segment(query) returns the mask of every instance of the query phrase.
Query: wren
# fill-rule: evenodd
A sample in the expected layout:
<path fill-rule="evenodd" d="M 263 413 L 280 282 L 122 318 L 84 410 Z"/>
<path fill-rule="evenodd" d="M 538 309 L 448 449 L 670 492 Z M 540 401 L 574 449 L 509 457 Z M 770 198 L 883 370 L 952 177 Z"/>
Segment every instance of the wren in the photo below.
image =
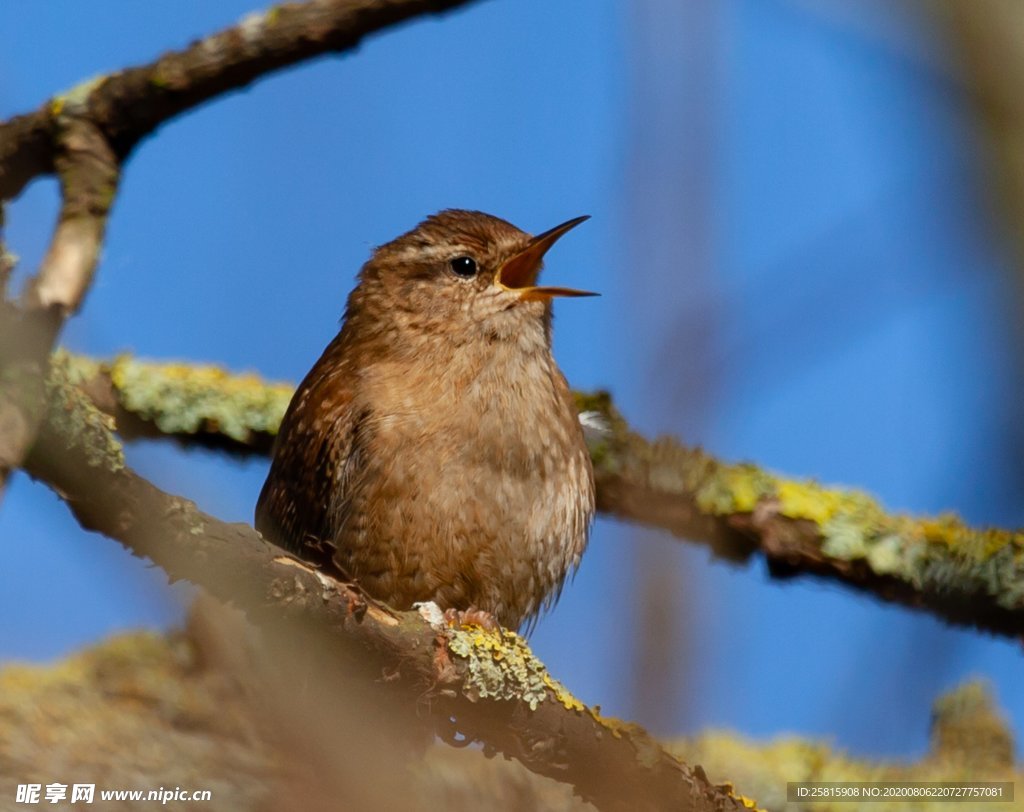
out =
<path fill-rule="evenodd" d="M 349 297 L 342 327 L 297 389 L 280 427 L 270 470 L 256 506 L 256 527 L 268 539 L 312 561 L 332 566 L 371 596 L 401 610 L 429 600 L 446 610 L 483 610 L 504 626 L 515 630 L 555 603 L 568 574 L 577 568 L 586 545 L 595 503 L 593 471 L 573 397 L 551 351 L 553 297 L 595 295 L 581 290 L 536 285 L 545 253 L 563 234 L 588 218 L 580 217 L 533 237 L 499 218 L 478 212 L 448 209 L 428 218 L 411 231 L 376 249 Z"/>

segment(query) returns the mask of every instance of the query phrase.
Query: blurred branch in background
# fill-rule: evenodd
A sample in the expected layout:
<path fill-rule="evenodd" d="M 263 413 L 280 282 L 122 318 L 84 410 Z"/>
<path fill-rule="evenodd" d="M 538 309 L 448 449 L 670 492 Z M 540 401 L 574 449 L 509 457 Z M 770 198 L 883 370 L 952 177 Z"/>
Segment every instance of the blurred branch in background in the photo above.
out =
<path fill-rule="evenodd" d="M 1016 372 L 1011 400 L 1014 405 L 1013 424 L 1010 431 L 1014 447 L 1009 457 L 1016 465 L 1015 497 L 1024 478 L 1021 452 L 1024 448 L 1024 415 L 1019 404 L 1024 403 L 1024 256 L 1024 5 L 1014 0 L 982 0 L 970 4 L 949 0 L 921 3 L 923 14 L 932 14 L 952 44 L 952 57 L 977 117 L 976 124 L 984 148 L 978 151 L 985 188 L 996 215 L 993 219 L 1005 243 L 1013 253 L 1013 279 L 1016 295 L 1016 319 L 1011 320 L 1015 343 L 1008 355 L 1015 362 Z"/>
<path fill-rule="evenodd" d="M 239 650 L 237 622 L 208 607 L 194 610 L 184 631 L 167 635 L 141 633 L 119 636 L 73 656 L 54 666 L 9 666 L 0 671 L 0 714 L 11 721 L 0 733 L 0 776 L 59 775 L 71 763 L 108 785 L 133 785 L 142 779 L 153 785 L 211 788 L 216 807 L 245 811 L 283 808 L 289 798 L 319 810 L 312 787 L 335 791 L 334 800 L 345 797 L 343 789 L 316 786 L 326 778 L 296 764 L 309 747 L 297 751 L 282 733 L 280 719 L 271 725 L 252 670 L 266 667 Z M 787 781 L 1024 781 L 1014 762 L 1012 736 L 985 683 L 970 682 L 939 698 L 934 705 L 929 753 L 915 763 L 863 761 L 825 742 L 786 736 L 763 744 L 726 731 L 709 731 L 697 737 L 673 741 L 669 747 L 690 763 L 701 763 L 713 780 L 727 776 L 740 781 L 769 811 L 786 809 Z M 593 809 L 563 785 L 547 780 L 507 760 L 486 758 L 480 750 L 430 747 L 407 781 L 402 809 L 478 810 L 484 798 L 490 810 L 544 809 L 552 812 Z M 135 764 L 110 763 L 108 751 L 147 751 L 152 769 L 141 777 Z M 343 756 L 330 748 L 319 757 L 334 756 L 327 779 L 346 768 Z M 847 802 L 814 804 L 816 812 L 842 812 L 853 807 Z M 872 810 L 906 810 L 906 800 L 894 804 L 872 803 Z M 948 804 L 921 804 L 915 810 L 948 809 Z M 1013 804 L 984 804 L 993 812 L 1013 808 Z M 384 793 L 398 778 L 392 774 L 381 789 Z M 60 742 L 51 740 L 54 728 L 61 730 Z M 300 717 L 307 731 L 312 720 Z"/>
<path fill-rule="evenodd" d="M 670 532 L 679 537 L 708 544 L 720 556 L 740 561 L 761 553 L 777 578 L 811 574 L 829 577 L 891 601 L 928 610 L 949 621 L 1012 636 L 1024 636 L 1024 532 L 970 528 L 952 514 L 918 518 L 887 513 L 875 500 L 862 492 L 825 487 L 817 483 L 780 477 L 748 463 L 728 464 L 668 437 L 650 441 L 630 430 L 606 393 L 577 393 L 579 410 L 598 414 L 606 429 L 589 440 L 598 488 L 599 511 Z M 165 436 L 185 444 L 197 444 L 243 454 L 267 454 L 292 388 L 282 383 L 265 384 L 252 374 L 235 376 L 214 367 L 144 362 L 125 356 L 107 364 L 79 356 L 60 354 L 88 394 L 132 436 Z"/>
<path fill-rule="evenodd" d="M 694 763 L 701 763 L 713 778 L 726 769 L 769 810 L 811 809 L 815 812 L 842 812 L 863 805 L 842 801 L 818 800 L 812 804 L 786 804 L 788 782 L 852 781 L 881 782 L 1019 781 L 1022 775 L 1014 760 L 1014 739 L 1001 710 L 997 707 L 986 683 L 972 680 L 938 698 L 933 705 L 930 748 L 924 758 L 912 763 L 891 763 L 858 759 L 828 743 L 792 737 L 780 738 L 766 744 L 754 742 L 730 732 L 713 731 L 672 744 L 672 749 Z M 901 812 L 910 808 L 924 810 L 949 810 L 949 802 L 935 803 L 879 800 L 870 802 L 872 812 Z M 984 803 L 984 808 L 1016 809 L 1015 803 Z"/>
<path fill-rule="evenodd" d="M 673 0 L 643 0 L 628 4 L 631 59 L 629 63 L 630 98 L 625 199 L 622 209 L 624 244 L 620 247 L 624 304 L 621 318 L 633 318 L 631 345 L 637 349 L 630 390 L 639 394 L 637 419 L 646 419 L 648 425 L 673 425 L 687 436 L 701 436 L 707 426 L 722 370 L 707 362 L 715 357 L 716 325 L 722 314 L 713 299 L 715 160 L 721 66 L 720 8 L 716 4 L 680 3 Z M 642 538 L 652 531 L 637 527 L 629 531 L 636 543 L 622 554 L 632 574 L 635 625 L 646 633 L 632 637 L 631 703 L 635 716 L 669 724 L 700 695 L 690 687 L 700 667 L 692 653 L 693 617 L 702 599 L 697 573 L 676 566 L 678 551 Z M 652 316 L 647 301 L 653 290 L 672 319 L 667 324 Z M 689 318 L 678 318 L 687 304 Z"/>
<path fill-rule="evenodd" d="M 930 12 L 941 25 L 954 47 L 953 53 L 963 85 L 969 92 L 981 125 L 981 131 L 989 149 L 982 154 L 988 187 L 999 207 L 1005 235 L 1018 256 L 1018 268 L 1024 269 L 1024 128 L 1024 6 L 1014 0 L 984 0 L 972 3 L 943 0 L 921 4 L 923 13 Z"/>

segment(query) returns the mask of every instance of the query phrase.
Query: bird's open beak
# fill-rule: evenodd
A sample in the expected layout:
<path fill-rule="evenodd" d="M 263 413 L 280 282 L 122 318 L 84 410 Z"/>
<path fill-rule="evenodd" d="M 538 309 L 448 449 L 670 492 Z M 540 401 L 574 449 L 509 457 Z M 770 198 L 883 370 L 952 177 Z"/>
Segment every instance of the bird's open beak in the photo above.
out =
<path fill-rule="evenodd" d="M 544 255 L 560 237 L 576 226 L 589 219 L 589 215 L 575 218 L 532 238 L 525 248 L 505 261 L 500 267 L 494 281 L 504 289 L 518 293 L 523 300 L 546 300 L 556 296 L 564 296 L 575 297 L 600 295 L 592 292 L 561 287 L 543 286 L 535 286 Z"/>

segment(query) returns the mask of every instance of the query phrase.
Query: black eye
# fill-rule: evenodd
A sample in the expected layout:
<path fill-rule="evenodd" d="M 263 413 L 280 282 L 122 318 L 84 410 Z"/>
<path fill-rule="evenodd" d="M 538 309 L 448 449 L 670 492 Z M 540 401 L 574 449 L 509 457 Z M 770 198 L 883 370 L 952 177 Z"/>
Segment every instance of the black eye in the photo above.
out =
<path fill-rule="evenodd" d="M 471 257 L 465 256 L 461 256 L 451 259 L 449 264 L 452 271 L 459 277 L 468 279 L 474 277 L 478 272 L 477 263 Z"/>

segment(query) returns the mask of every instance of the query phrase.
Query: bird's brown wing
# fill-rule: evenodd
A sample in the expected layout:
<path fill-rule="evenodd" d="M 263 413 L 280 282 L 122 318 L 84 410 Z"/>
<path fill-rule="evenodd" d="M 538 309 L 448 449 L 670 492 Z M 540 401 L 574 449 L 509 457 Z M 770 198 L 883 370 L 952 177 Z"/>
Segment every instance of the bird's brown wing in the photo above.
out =
<path fill-rule="evenodd" d="M 270 471 L 256 506 L 256 528 L 268 539 L 322 566 L 329 566 L 334 554 L 335 541 L 344 525 L 365 457 L 363 449 L 367 440 L 368 415 L 359 408 L 348 367 L 336 340 L 326 351 L 297 390 L 284 419 L 276 442 Z"/>

